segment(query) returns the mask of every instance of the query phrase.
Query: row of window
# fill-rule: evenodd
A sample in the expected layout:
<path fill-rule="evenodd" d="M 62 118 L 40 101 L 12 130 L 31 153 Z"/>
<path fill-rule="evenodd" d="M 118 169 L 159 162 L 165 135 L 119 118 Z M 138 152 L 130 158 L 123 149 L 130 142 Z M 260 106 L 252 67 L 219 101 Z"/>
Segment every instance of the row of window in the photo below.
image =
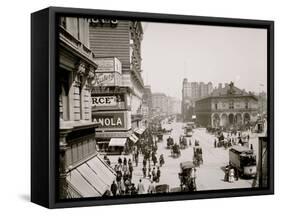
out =
<path fill-rule="evenodd" d="M 229 102 L 228 107 L 228 109 L 234 109 L 234 102 L 230 101 L 232 102 Z M 247 102 L 245 102 L 245 104 L 244 108 L 247 109 L 249 108 L 249 103 Z M 215 103 L 215 110 L 219 109 L 218 108 L 218 103 Z"/>

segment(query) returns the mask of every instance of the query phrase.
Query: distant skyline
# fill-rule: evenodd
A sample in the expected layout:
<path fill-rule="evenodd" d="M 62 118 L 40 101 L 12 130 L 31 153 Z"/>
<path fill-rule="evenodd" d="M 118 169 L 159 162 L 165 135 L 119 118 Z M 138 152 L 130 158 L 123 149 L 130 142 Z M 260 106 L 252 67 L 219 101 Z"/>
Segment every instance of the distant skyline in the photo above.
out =
<path fill-rule="evenodd" d="M 144 32 L 142 44 L 142 66 L 144 83 L 151 86 L 152 92 L 161 92 L 173 97 L 180 99 L 183 79 L 187 78 L 189 82 L 212 82 L 214 87 L 221 83 L 230 83 L 232 80 L 236 86 L 247 91 L 259 92 L 266 91 L 267 85 L 267 33 L 265 29 L 225 27 L 173 24 L 142 22 Z"/>

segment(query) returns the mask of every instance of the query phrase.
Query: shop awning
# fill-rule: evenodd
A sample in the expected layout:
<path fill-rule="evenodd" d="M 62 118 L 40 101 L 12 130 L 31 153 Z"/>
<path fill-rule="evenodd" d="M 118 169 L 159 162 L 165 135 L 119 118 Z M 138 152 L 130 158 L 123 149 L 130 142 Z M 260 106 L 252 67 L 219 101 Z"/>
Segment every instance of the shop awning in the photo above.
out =
<path fill-rule="evenodd" d="M 104 161 L 97 156 L 96 156 L 88 161 L 82 164 L 70 172 L 67 178 L 68 183 L 70 184 L 73 189 L 83 197 L 93 197 L 102 196 L 106 190 L 110 190 L 110 186 L 115 179 L 116 175 L 113 169 L 107 165 Z"/>
<path fill-rule="evenodd" d="M 111 139 L 108 146 L 110 147 L 111 146 L 124 147 L 127 139 L 125 138 L 111 138 Z"/>
<path fill-rule="evenodd" d="M 136 143 L 138 141 L 138 137 L 134 134 L 130 134 L 132 135 L 128 138 L 133 142 Z"/>
<path fill-rule="evenodd" d="M 143 135 L 143 132 L 147 129 L 144 127 L 140 127 L 142 128 L 138 128 L 134 130 L 134 132 L 141 135 L 142 133 Z"/>

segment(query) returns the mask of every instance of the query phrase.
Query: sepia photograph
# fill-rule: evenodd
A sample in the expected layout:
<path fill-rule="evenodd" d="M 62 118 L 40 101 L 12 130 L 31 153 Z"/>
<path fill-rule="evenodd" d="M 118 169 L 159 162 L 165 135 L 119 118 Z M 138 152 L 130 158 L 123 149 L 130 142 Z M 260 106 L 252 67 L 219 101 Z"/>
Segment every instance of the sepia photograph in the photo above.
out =
<path fill-rule="evenodd" d="M 207 191 L 268 188 L 268 141 L 267 136 L 268 94 L 267 29 L 242 27 L 153 22 L 137 20 L 126 20 L 107 17 L 78 17 L 60 16 L 58 26 L 58 64 L 56 75 L 58 82 L 59 142 L 57 146 L 59 156 L 57 181 L 59 200 L 99 197 L 112 197 L 116 198 L 146 196 L 150 194 L 196 193 L 202 191 Z"/>

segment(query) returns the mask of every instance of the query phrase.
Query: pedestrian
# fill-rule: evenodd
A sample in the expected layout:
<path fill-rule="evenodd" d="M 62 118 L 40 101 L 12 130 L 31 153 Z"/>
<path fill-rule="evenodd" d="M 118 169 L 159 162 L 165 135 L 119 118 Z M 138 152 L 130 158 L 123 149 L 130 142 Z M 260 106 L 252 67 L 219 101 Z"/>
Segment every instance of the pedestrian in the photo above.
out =
<path fill-rule="evenodd" d="M 156 181 L 157 178 L 156 173 L 155 167 L 153 167 L 152 174 L 152 180 L 155 181 Z"/>
<path fill-rule="evenodd" d="M 164 157 L 162 153 L 159 158 L 160 168 L 164 163 Z"/>
<path fill-rule="evenodd" d="M 229 167 L 228 164 L 225 168 L 225 172 L 224 181 L 228 181 L 229 179 Z"/>
<path fill-rule="evenodd" d="M 128 164 L 129 168 L 131 164 L 132 167 L 132 161 L 129 157 Z"/>
<path fill-rule="evenodd" d="M 133 165 L 131 164 L 129 164 L 130 179 L 131 177 L 132 179 L 133 169 Z"/>
<path fill-rule="evenodd" d="M 196 179 L 196 168 L 192 168 L 191 170 L 191 174 L 192 184 L 195 185 Z"/>
<path fill-rule="evenodd" d="M 123 160 L 123 165 L 126 166 L 127 166 L 127 158 L 125 156 Z"/>
<path fill-rule="evenodd" d="M 239 137 L 238 145 L 239 144 L 241 146 L 243 146 L 243 143 L 241 137 Z"/>
<path fill-rule="evenodd" d="M 191 139 L 189 139 L 189 146 L 192 146 Z"/>
<path fill-rule="evenodd" d="M 128 170 L 128 166 L 127 165 L 123 165 L 123 173 L 126 173 Z"/>
<path fill-rule="evenodd" d="M 117 177 L 116 175 L 116 181 L 119 182 L 121 181 L 122 177 L 122 172 L 118 170 L 116 173 Z"/>
<path fill-rule="evenodd" d="M 113 183 L 111 185 L 111 192 L 113 196 L 116 196 L 117 190 L 117 185 L 113 179 Z"/>
<path fill-rule="evenodd" d="M 156 179 L 157 184 L 160 180 L 161 172 L 159 166 L 156 173 L 157 178 Z"/>
<path fill-rule="evenodd" d="M 253 144 L 250 144 L 250 149 L 253 150 Z"/>
<path fill-rule="evenodd" d="M 142 179 L 140 179 L 138 184 L 137 189 L 138 194 L 144 194 L 145 192 L 144 184 L 142 183 Z"/>
<path fill-rule="evenodd" d="M 143 178 L 146 178 L 146 174 L 147 170 L 145 166 L 142 168 L 143 174 Z"/>
<path fill-rule="evenodd" d="M 151 171 L 151 167 L 149 167 L 148 170 L 148 178 L 151 179 L 152 175 Z"/>
<path fill-rule="evenodd" d="M 148 192 L 149 194 L 156 193 L 155 182 L 151 180 L 151 182 L 148 188 Z"/>
<path fill-rule="evenodd" d="M 138 160 L 139 162 L 138 152 L 135 156 L 135 162 L 137 168 L 138 166 Z"/>
<path fill-rule="evenodd" d="M 229 182 L 232 183 L 234 182 L 234 169 L 232 168 L 230 168 L 229 173 Z"/>
<path fill-rule="evenodd" d="M 125 187 L 124 180 L 121 180 L 119 183 L 118 187 L 119 193 L 120 195 L 124 195 L 125 191 Z"/>
<path fill-rule="evenodd" d="M 146 159 L 143 159 L 143 167 L 146 167 L 147 162 Z"/>
<path fill-rule="evenodd" d="M 118 164 L 121 165 L 122 165 L 122 160 L 119 156 L 118 160 Z"/>
<path fill-rule="evenodd" d="M 132 183 L 131 186 L 131 195 L 136 195 L 137 194 L 137 190 L 134 183 Z"/>
<path fill-rule="evenodd" d="M 125 193 L 128 194 L 129 194 L 130 190 L 131 182 L 129 178 L 128 178 L 124 181 L 125 189 Z"/>
<path fill-rule="evenodd" d="M 214 148 L 216 148 L 217 142 L 215 138 L 214 143 Z"/>
<path fill-rule="evenodd" d="M 155 166 L 157 162 L 157 158 L 155 154 L 154 153 L 152 158 L 154 166 Z"/>

